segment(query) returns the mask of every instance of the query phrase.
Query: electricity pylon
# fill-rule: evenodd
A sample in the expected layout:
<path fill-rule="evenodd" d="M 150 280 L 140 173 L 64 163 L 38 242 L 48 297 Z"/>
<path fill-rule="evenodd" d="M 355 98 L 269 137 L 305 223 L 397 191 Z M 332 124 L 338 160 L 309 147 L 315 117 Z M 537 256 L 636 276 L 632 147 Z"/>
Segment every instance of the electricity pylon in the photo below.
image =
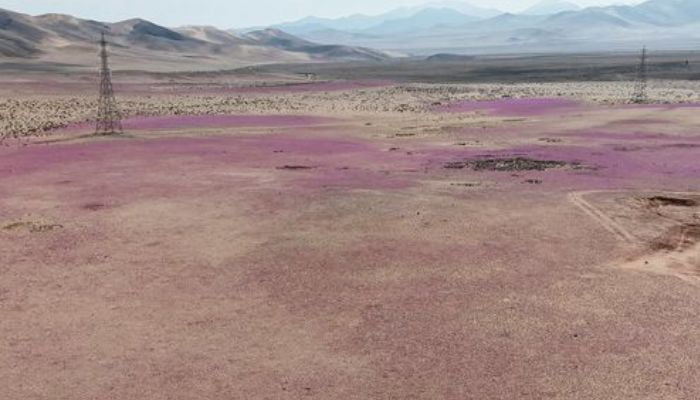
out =
<path fill-rule="evenodd" d="M 123 129 L 121 119 L 121 114 L 117 106 L 111 78 L 111 71 L 109 67 L 108 61 L 107 44 L 104 33 L 102 33 L 100 44 L 101 48 L 100 54 L 101 62 L 99 95 L 98 108 L 95 135 L 104 135 L 119 134 L 123 133 Z"/>
<path fill-rule="evenodd" d="M 639 66 L 637 79 L 635 85 L 634 93 L 632 99 L 632 103 L 642 104 L 648 102 L 648 97 L 647 90 L 648 86 L 647 65 L 647 52 L 646 47 L 643 47 Z"/>

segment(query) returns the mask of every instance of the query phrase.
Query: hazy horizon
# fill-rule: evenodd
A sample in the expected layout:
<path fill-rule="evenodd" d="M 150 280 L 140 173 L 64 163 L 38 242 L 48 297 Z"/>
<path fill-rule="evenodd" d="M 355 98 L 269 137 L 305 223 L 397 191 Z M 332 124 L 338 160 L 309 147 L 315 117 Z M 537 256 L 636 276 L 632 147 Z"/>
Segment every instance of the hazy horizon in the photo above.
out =
<path fill-rule="evenodd" d="M 309 16 L 335 18 L 355 14 L 377 15 L 401 7 L 412 7 L 441 0 L 390 0 L 379 2 L 368 0 L 356 0 L 351 4 L 338 0 L 327 1 L 321 4 L 313 0 L 293 0 L 289 1 L 271 0 L 259 0 L 254 3 L 239 1 L 215 0 L 152 0 L 148 2 L 141 0 L 128 0 L 105 2 L 96 6 L 92 0 L 32 0 L 31 5 L 25 0 L 0 0 L 0 8 L 33 15 L 49 13 L 62 13 L 84 18 L 108 22 L 113 22 L 137 17 L 146 19 L 165 26 L 210 25 L 222 28 L 240 28 L 281 23 L 295 20 Z M 520 12 L 542 0 L 510 0 L 494 2 L 486 0 L 471 0 L 464 3 L 486 8 L 495 8 L 505 12 Z M 570 0 L 582 7 L 621 4 L 635 4 L 643 1 L 638 0 Z M 169 11 L 164 14 L 163 10 Z"/>

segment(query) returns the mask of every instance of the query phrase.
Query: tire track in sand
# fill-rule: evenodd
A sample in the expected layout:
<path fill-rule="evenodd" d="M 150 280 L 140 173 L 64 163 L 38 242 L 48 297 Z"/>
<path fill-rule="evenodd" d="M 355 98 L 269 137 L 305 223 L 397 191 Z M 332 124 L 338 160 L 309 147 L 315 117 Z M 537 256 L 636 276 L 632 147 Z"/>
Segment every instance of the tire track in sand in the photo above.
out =
<path fill-rule="evenodd" d="M 690 284 L 700 287 L 700 243 L 688 243 L 688 234 L 687 230 L 682 230 L 677 240 L 677 244 L 674 249 L 652 252 L 634 258 L 611 263 L 618 268 L 641 271 L 663 275 L 672 276 Z M 607 230 L 613 234 L 620 240 L 630 244 L 641 244 L 640 240 L 630 233 L 626 228 L 598 209 L 585 199 L 585 195 L 604 192 L 602 191 L 583 191 L 568 194 L 569 200 L 589 216 L 597 221 Z M 698 193 L 675 193 L 673 194 L 696 194 Z"/>
<path fill-rule="evenodd" d="M 586 191 L 582 192 L 573 192 L 568 194 L 567 196 L 569 200 L 586 214 L 598 222 L 603 227 L 614 235 L 620 240 L 630 244 L 638 244 L 639 240 L 624 227 L 598 209 L 585 199 L 584 196 L 590 194 L 599 193 L 599 191 Z"/>

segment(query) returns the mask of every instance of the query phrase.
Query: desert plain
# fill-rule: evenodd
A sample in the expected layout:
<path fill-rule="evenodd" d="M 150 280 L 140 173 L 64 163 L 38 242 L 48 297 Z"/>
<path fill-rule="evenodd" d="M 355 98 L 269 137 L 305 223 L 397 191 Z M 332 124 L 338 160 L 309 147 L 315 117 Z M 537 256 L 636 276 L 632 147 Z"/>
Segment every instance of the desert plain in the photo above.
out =
<path fill-rule="evenodd" d="M 116 96 L 124 115 L 124 135 L 92 137 L 96 82 L 90 73 L 20 69 L 4 75 L 0 88 L 0 321 L 0 398 L 13 399 L 694 399 L 700 396 L 700 87 L 695 75 L 651 77 L 648 104 L 629 104 L 633 81 L 608 76 L 543 80 L 525 77 L 456 82 L 422 78 L 432 67 L 413 77 L 363 71 L 363 76 L 327 76 L 330 66 L 311 73 L 275 66 L 227 73 L 174 74 L 114 73 Z"/>

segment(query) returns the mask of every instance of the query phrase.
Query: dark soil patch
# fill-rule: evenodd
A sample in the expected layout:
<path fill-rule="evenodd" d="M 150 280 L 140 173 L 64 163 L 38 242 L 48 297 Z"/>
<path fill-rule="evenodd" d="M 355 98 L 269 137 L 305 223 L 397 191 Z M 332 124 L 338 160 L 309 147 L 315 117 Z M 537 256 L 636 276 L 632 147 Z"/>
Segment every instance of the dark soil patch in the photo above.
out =
<path fill-rule="evenodd" d="M 614 151 L 625 152 L 639 151 L 644 149 L 643 147 L 637 146 L 614 146 L 613 149 Z"/>
<path fill-rule="evenodd" d="M 660 146 L 658 147 L 663 148 L 672 148 L 677 149 L 675 148 L 684 149 L 694 149 L 700 147 L 700 144 L 690 143 L 675 143 L 673 144 L 668 144 Z"/>
<path fill-rule="evenodd" d="M 694 207 L 698 206 L 698 202 L 692 199 L 671 197 L 663 196 L 655 196 L 647 199 L 649 205 L 654 207 L 665 206 L 690 207 Z"/>
<path fill-rule="evenodd" d="M 447 169 L 463 169 L 469 164 L 466 162 L 448 162 L 444 164 L 444 168 Z"/>
<path fill-rule="evenodd" d="M 645 146 L 647 147 L 639 146 L 625 146 L 621 145 L 613 146 L 613 151 L 643 151 L 641 150 L 650 151 L 668 149 L 691 149 L 700 148 L 700 144 L 686 143 L 676 143 L 672 144 L 668 144 L 656 146 Z"/>
<path fill-rule="evenodd" d="M 680 251 L 688 248 L 696 244 L 700 239 L 700 224 L 683 224 L 670 229 L 670 230 L 661 236 L 653 240 L 650 244 L 650 248 L 655 251 Z"/>
<path fill-rule="evenodd" d="M 579 163 L 570 163 L 562 161 L 552 160 L 539 160 L 522 157 L 515 157 L 513 158 L 492 158 L 480 160 L 457 162 L 449 162 L 444 165 L 444 168 L 451 169 L 461 169 L 469 167 L 476 171 L 543 171 L 549 169 L 561 168 L 567 166 L 579 167 Z"/>
<path fill-rule="evenodd" d="M 89 203 L 82 205 L 82 208 L 88 210 L 93 211 L 97 211 L 102 209 L 106 207 L 104 204 L 98 203 Z"/>

